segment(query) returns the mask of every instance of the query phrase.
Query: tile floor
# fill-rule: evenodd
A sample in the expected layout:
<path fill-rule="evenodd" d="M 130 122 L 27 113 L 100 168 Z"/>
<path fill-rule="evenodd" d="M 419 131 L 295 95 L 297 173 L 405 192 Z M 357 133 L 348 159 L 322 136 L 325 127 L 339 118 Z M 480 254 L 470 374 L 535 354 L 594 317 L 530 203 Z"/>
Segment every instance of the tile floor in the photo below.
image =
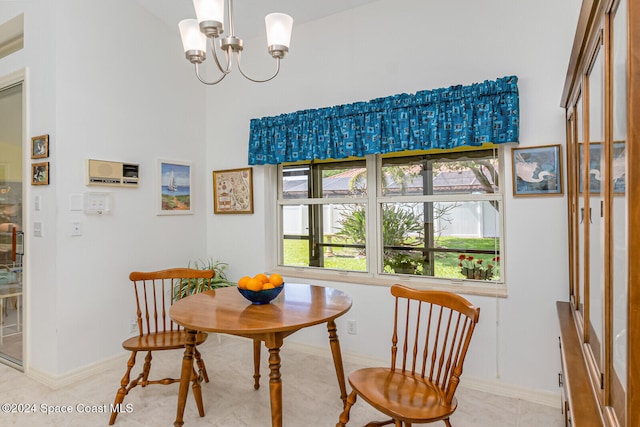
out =
<path fill-rule="evenodd" d="M 248 427 L 270 427 L 268 380 L 268 352 L 262 351 L 261 387 L 257 391 L 253 389 L 252 366 L 252 346 L 249 340 L 225 336 L 220 341 L 213 335 L 201 348 L 211 382 L 202 386 L 206 416 L 199 418 L 191 392 L 188 397 L 184 420 L 185 426 Z M 78 412 L 81 407 L 99 409 L 111 405 L 125 368 L 124 358 L 121 364 L 112 364 L 103 372 L 83 381 L 55 390 L 26 377 L 20 372 L 0 364 L 0 403 L 28 404 L 36 406 L 36 413 L 5 413 L 3 405 L 0 415 L 0 426 L 60 426 L 73 427 L 108 426 L 109 413 Z M 281 351 L 284 407 L 283 423 L 285 427 L 331 427 L 336 423 L 342 407 L 328 347 L 326 358 L 288 347 L 286 341 Z M 510 398 L 474 391 L 460 386 L 458 392 L 459 408 L 450 420 L 455 427 L 550 427 L 562 425 L 562 415 L 559 409 Z M 126 398 L 125 403 L 131 404 L 132 412 L 119 414 L 115 425 L 120 427 L 161 426 L 172 426 L 175 418 L 178 384 L 167 386 L 136 387 Z M 156 377 L 178 375 L 182 352 L 164 352 L 156 354 L 152 371 Z M 361 426 L 372 420 L 385 419 L 360 399 L 352 410 L 349 426 Z M 43 406 L 71 406 L 73 412 L 65 414 L 47 414 Z M 361 367 L 345 360 L 346 373 Z"/>

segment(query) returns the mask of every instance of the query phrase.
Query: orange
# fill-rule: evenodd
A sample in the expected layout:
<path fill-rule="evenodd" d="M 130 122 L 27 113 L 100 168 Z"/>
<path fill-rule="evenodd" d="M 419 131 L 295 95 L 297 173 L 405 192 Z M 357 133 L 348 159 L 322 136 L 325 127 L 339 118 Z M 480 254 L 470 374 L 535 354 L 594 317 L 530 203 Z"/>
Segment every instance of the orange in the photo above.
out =
<path fill-rule="evenodd" d="M 250 281 L 251 277 L 249 276 L 242 276 L 238 281 L 238 287 L 244 289 L 248 288 L 246 286 L 249 279 Z"/>
<path fill-rule="evenodd" d="M 258 291 L 262 290 L 263 286 L 263 284 L 260 280 L 255 278 L 250 278 L 246 283 L 246 289 L 253 291 Z"/>
<path fill-rule="evenodd" d="M 262 289 L 264 290 L 271 289 L 275 288 L 276 287 L 272 284 L 268 282 L 265 284 L 264 284 Z"/>
<path fill-rule="evenodd" d="M 269 283 L 273 285 L 273 287 L 277 287 L 282 285 L 284 282 L 282 276 L 276 273 L 273 273 L 269 278 Z"/>
<path fill-rule="evenodd" d="M 266 283 L 269 281 L 268 277 L 264 274 L 263 273 L 259 273 L 254 276 L 254 279 L 260 280 L 262 283 Z"/>

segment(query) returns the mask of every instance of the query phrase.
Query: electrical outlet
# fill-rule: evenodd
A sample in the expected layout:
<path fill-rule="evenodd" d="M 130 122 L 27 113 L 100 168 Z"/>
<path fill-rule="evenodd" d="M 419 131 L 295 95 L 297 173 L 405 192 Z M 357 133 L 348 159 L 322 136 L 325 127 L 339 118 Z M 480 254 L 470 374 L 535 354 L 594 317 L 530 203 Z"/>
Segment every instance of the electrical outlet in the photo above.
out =
<path fill-rule="evenodd" d="M 134 333 L 138 332 L 138 326 L 137 319 L 132 319 L 130 325 L 130 333 Z"/>
<path fill-rule="evenodd" d="M 82 234 L 82 229 L 81 222 L 72 222 L 71 225 L 71 236 L 81 236 Z"/>
<path fill-rule="evenodd" d="M 347 320 L 347 330 L 348 334 L 352 334 L 353 335 L 357 334 L 357 325 L 355 320 Z"/>

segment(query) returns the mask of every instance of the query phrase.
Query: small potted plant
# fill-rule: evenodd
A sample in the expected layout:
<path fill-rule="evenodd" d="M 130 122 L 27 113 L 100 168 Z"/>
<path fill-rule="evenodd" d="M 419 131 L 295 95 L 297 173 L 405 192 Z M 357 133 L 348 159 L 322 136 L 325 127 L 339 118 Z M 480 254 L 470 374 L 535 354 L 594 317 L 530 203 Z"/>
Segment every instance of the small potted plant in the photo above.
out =
<path fill-rule="evenodd" d="M 491 280 L 495 272 L 495 266 L 481 259 L 474 259 L 474 257 L 469 255 L 461 254 L 459 260 L 460 273 L 468 279 L 483 280 Z M 494 263 L 499 261 L 499 257 L 494 257 L 493 259 Z"/>
<path fill-rule="evenodd" d="M 189 262 L 188 268 L 192 268 L 202 270 L 214 270 L 215 274 L 214 277 L 206 282 L 199 282 L 194 279 L 183 279 L 180 287 L 176 287 L 174 298 L 176 300 L 192 294 L 202 292 L 203 288 L 212 289 L 232 286 L 236 286 L 237 284 L 227 279 L 226 272 L 228 264 L 226 263 L 211 259 L 205 261 L 203 260 L 194 261 L 193 263 Z"/>

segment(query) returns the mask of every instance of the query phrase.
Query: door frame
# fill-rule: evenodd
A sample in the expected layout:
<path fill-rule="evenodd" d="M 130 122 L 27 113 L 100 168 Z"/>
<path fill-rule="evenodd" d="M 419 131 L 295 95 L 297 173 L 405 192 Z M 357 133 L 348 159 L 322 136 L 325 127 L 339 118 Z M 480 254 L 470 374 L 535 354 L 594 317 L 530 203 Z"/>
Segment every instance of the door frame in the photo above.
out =
<path fill-rule="evenodd" d="M 24 372 L 28 370 L 29 363 L 28 339 L 30 335 L 30 316 L 28 292 L 29 286 L 29 274 L 28 263 L 31 244 L 29 237 L 30 211 L 31 189 L 29 185 L 30 167 L 29 161 L 28 114 L 28 83 L 27 85 L 28 77 L 27 69 L 23 68 L 12 73 L 0 77 L 0 90 L 18 84 L 22 84 L 22 165 L 23 169 L 22 173 L 23 185 L 22 192 L 23 196 L 22 205 L 23 243 L 24 249 L 22 275 L 22 284 L 23 288 L 22 301 L 22 346 L 23 350 L 22 365 L 17 364 L 3 358 L 3 363 Z"/>

